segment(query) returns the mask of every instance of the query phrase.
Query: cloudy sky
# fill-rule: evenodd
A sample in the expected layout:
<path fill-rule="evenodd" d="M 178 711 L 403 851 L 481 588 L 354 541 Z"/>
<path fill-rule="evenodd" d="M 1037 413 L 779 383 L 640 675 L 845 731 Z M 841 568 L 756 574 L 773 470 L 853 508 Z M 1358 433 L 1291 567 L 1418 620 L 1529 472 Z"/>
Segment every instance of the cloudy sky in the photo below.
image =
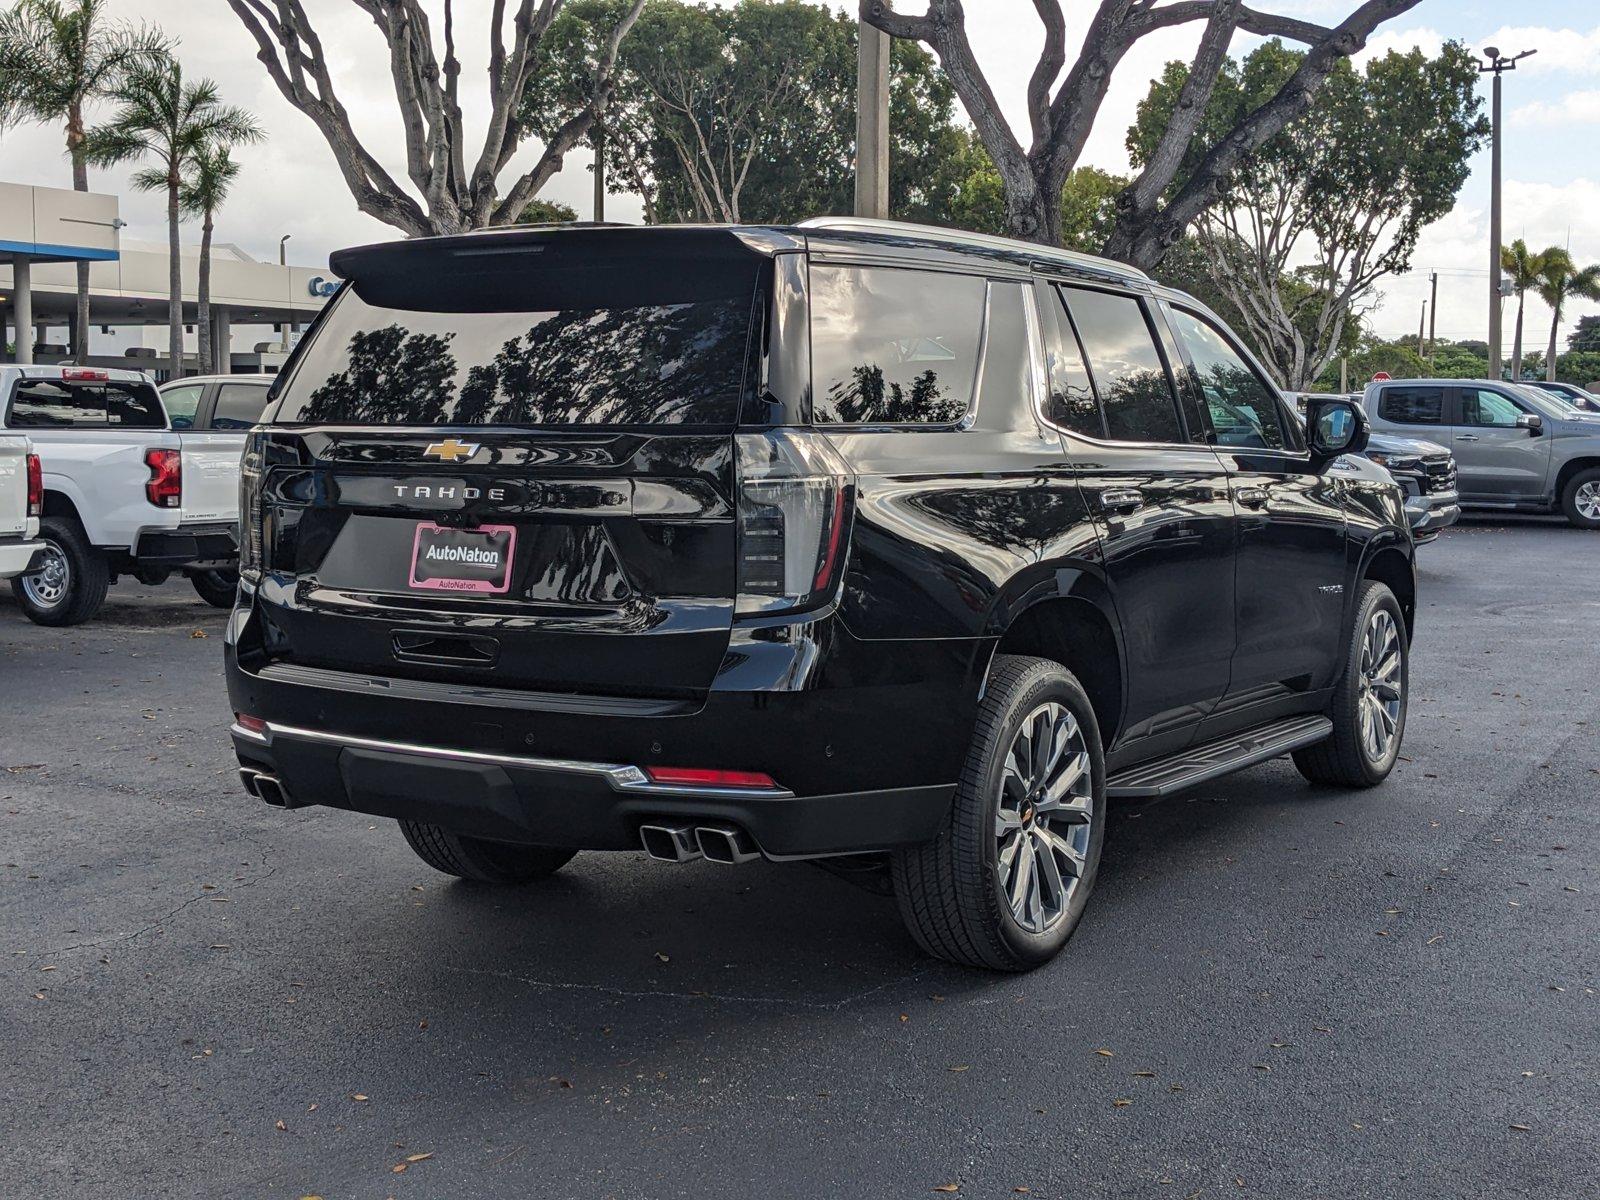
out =
<path fill-rule="evenodd" d="M 1600 259 L 1600 14 L 1593 0 L 1528 0 L 1513 7 L 1494 0 L 1425 0 L 1377 33 L 1367 53 L 1417 45 L 1433 51 L 1446 39 L 1539 53 L 1506 79 L 1505 240 L 1521 236 L 1534 246 L 1567 243 L 1581 263 Z M 179 52 L 188 72 L 216 78 L 227 99 L 253 109 L 270 135 L 267 144 L 244 151 L 245 168 L 219 224 L 218 239 L 237 243 L 259 259 L 276 258 L 278 237 L 289 232 L 291 262 L 323 266 L 328 252 L 339 245 L 397 237 L 397 232 L 357 211 L 315 126 L 283 101 L 254 57 L 255 46 L 223 0 L 113 0 L 112 11 L 125 20 L 157 24 L 181 42 Z M 1453 213 L 1424 233 L 1410 276 L 1387 280 L 1373 322 L 1387 336 L 1415 330 L 1430 271 L 1439 271 L 1439 336 L 1478 339 L 1486 336 L 1488 151 L 1483 151 Z M 341 97 L 369 148 L 403 180 L 401 145 L 383 44 L 371 22 L 346 0 L 305 0 L 331 56 Z M 1024 128 L 1023 90 L 1028 72 L 1013 65 L 1035 61 L 1042 34 L 1028 0 L 966 0 L 976 50 L 1017 127 Z M 1143 41 L 1121 64 L 1087 150 L 1086 161 L 1117 171 L 1127 167 L 1123 138 L 1138 99 L 1166 59 L 1189 57 L 1197 30 L 1169 30 Z M 67 186 L 69 177 L 58 130 L 25 127 L 0 135 L 0 179 Z M 484 112 L 483 92 L 470 87 L 484 69 L 488 0 L 457 0 L 457 40 L 462 49 L 467 122 Z M 125 191 L 126 170 L 94 173 L 91 187 L 121 193 L 127 237 L 164 240 L 162 198 Z M 576 153 L 543 193 L 586 212 L 591 188 L 586 156 Z M 1333 24 L 1356 0 L 1261 0 L 1258 7 Z M 1535 304 L 1530 316 L 1536 346 L 1547 336 L 1549 312 Z M 638 204 L 613 197 L 608 215 L 615 219 L 638 219 Z M 1081 40 L 1088 4 L 1071 3 L 1073 43 Z M 1577 316 L 1600 306 L 1575 305 L 1563 325 L 1563 336 Z M 922 0 L 898 0 L 903 11 L 920 11 Z M 1505 13 L 1513 8 L 1523 24 L 1508 28 Z M 1247 51 L 1253 41 L 1240 38 L 1234 52 Z"/>

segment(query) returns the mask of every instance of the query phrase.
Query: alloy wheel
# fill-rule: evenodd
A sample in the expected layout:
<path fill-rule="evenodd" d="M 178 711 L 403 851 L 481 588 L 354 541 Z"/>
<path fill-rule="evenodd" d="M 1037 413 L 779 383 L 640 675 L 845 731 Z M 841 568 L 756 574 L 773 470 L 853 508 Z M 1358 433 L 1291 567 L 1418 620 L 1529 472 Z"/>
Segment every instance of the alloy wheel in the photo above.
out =
<path fill-rule="evenodd" d="M 1574 506 L 1585 519 L 1600 521 L 1600 480 L 1591 480 L 1581 485 L 1576 491 L 1574 497 Z"/>
<path fill-rule="evenodd" d="M 1062 704 L 1051 701 L 1039 706 L 1023 721 L 1005 759 L 995 817 L 995 830 L 998 880 L 1015 920 L 1023 929 L 1036 934 L 1045 933 L 1063 918 L 1085 868 L 1093 809 L 1093 780 L 1087 743 L 1077 718 Z"/>
<path fill-rule="evenodd" d="M 54 608 L 64 600 L 70 587 L 70 564 L 61 546 L 52 540 L 45 540 L 41 563 L 37 569 L 21 578 L 22 587 L 30 602 L 40 609 Z"/>
<path fill-rule="evenodd" d="M 1361 654 L 1360 721 L 1363 750 L 1369 762 L 1380 765 L 1387 759 L 1396 736 L 1404 701 L 1402 667 L 1403 644 L 1396 621 L 1388 610 L 1380 608 L 1372 613 L 1364 634 Z"/>

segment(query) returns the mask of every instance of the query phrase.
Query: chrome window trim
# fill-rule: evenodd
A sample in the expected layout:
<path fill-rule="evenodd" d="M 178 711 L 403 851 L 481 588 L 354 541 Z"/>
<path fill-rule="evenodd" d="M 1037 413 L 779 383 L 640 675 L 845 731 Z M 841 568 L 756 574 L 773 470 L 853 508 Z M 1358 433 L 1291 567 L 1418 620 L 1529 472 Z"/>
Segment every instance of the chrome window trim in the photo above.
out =
<path fill-rule="evenodd" d="M 247 728 L 236 721 L 230 727 L 230 734 L 269 748 L 277 735 L 343 747 L 401 753 L 441 760 L 504 766 L 569 774 L 600 776 L 615 790 L 626 793 L 669 796 L 768 799 L 793 799 L 795 794 L 784 788 L 697 787 L 652 782 L 641 768 L 631 765 L 510 755 L 382 740 L 267 722 L 265 733 Z"/>

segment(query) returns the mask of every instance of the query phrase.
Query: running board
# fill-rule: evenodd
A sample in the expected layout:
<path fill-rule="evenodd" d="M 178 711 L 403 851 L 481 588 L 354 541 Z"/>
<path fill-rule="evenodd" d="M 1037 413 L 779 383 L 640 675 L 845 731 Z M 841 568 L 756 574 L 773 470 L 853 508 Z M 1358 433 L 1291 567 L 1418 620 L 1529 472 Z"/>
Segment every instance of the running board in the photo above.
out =
<path fill-rule="evenodd" d="M 1107 779 L 1106 795 L 1120 798 L 1165 796 L 1324 740 L 1332 731 L 1332 722 L 1322 715 L 1302 715 L 1277 721 L 1236 735 L 1186 749 L 1168 757 L 1126 768 Z"/>

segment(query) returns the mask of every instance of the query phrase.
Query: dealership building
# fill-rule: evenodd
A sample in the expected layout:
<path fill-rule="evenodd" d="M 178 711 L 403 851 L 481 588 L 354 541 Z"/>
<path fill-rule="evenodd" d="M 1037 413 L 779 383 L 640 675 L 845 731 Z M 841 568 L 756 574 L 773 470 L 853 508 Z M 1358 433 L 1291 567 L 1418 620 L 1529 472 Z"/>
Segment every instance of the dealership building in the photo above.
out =
<path fill-rule="evenodd" d="M 94 365 L 138 368 L 164 379 L 200 370 L 196 350 L 198 248 L 184 245 L 180 251 L 185 351 L 176 371 L 169 357 L 169 253 L 166 245 L 122 239 L 117 196 L 0 182 L 0 362 L 60 363 L 74 356 L 71 340 L 76 303 L 76 263 L 89 263 L 89 361 Z M 236 371 L 275 371 L 298 334 L 324 305 L 336 282 L 327 270 L 258 262 L 230 243 L 216 243 L 211 250 L 211 317 L 213 344 L 228 347 L 230 369 Z"/>

